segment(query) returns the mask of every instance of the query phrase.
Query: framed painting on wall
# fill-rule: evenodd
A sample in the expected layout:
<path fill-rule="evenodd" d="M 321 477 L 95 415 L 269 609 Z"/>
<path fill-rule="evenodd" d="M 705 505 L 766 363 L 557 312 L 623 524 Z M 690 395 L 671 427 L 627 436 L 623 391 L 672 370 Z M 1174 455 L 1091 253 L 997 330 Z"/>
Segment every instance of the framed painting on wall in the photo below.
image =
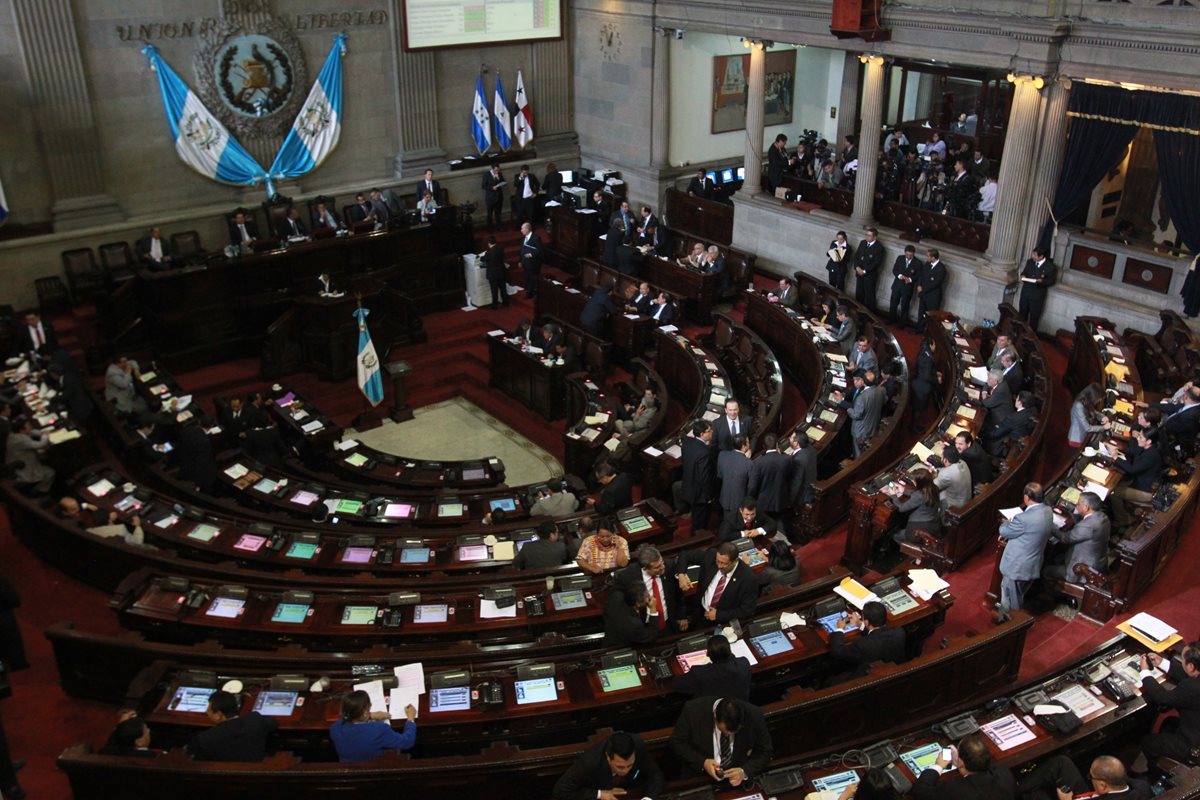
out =
<path fill-rule="evenodd" d="M 746 96 L 750 57 L 749 53 L 713 57 L 712 130 L 713 134 L 742 130 L 746 128 Z M 796 50 L 790 49 L 765 53 L 764 105 L 764 126 L 790 124 L 793 120 L 793 107 L 796 61 Z"/>

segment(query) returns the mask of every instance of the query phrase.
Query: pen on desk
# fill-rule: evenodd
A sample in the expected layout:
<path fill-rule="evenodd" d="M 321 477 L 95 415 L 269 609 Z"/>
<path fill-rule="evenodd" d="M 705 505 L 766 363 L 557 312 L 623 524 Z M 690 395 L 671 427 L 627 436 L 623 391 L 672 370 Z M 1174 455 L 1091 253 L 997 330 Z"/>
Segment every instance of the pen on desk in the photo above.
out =
<path fill-rule="evenodd" d="M 1164 641 L 1156 637 L 1144 630 L 1138 627 L 1131 624 L 1130 627 L 1132 630 L 1144 636 L 1148 639 L 1154 642 L 1159 642 Z"/>

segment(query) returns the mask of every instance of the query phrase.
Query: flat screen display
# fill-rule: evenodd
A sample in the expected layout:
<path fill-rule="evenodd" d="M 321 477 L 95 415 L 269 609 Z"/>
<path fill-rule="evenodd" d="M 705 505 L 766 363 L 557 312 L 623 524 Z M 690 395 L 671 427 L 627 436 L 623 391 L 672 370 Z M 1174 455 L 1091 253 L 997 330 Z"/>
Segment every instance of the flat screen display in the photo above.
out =
<path fill-rule="evenodd" d="M 462 516 L 465 512 L 465 506 L 461 503 L 438 503 L 438 517 L 457 517 Z"/>
<path fill-rule="evenodd" d="M 246 600 L 222 597 L 217 597 L 212 602 L 206 611 L 206 615 L 221 618 L 236 618 L 241 612 L 245 605 Z"/>
<path fill-rule="evenodd" d="M 487 545 L 480 544 L 478 545 L 463 545 L 458 548 L 458 560 L 463 561 L 476 561 L 487 560 L 489 556 Z"/>
<path fill-rule="evenodd" d="M 346 547 L 342 554 L 342 562 L 347 563 L 369 563 L 374 552 L 373 548 L 369 547 Z"/>
<path fill-rule="evenodd" d="M 934 765 L 942 748 L 939 743 L 934 742 L 900 754 L 900 759 L 910 770 L 913 774 L 919 776 L 923 770 Z"/>
<path fill-rule="evenodd" d="M 744 181 L 745 177 L 745 167 L 739 167 L 736 171 L 736 177 L 738 181 Z"/>
<path fill-rule="evenodd" d="M 561 38 L 563 22 L 561 0 L 438 0 L 402 0 L 404 43 L 406 51 L 457 46 L 490 46 L 513 42 L 537 41 Z"/>
<path fill-rule="evenodd" d="M 182 686 L 177 689 L 168 706 L 168 710 L 189 713 L 203 713 L 207 710 L 209 698 L 217 689 L 209 688 Z"/>
<path fill-rule="evenodd" d="M 220 532 L 218 527 L 211 525 L 202 523 L 195 526 L 187 535 L 188 538 L 207 543 L 213 540 Z"/>
<path fill-rule="evenodd" d="M 678 662 L 685 675 L 692 667 L 711 663 L 706 650 L 700 650 L 677 655 Z"/>
<path fill-rule="evenodd" d="M 319 498 L 318 495 L 312 492 L 303 490 L 297 492 L 290 498 L 290 502 L 298 505 L 307 506 L 317 502 Z"/>
<path fill-rule="evenodd" d="M 377 614 L 378 606 L 363 606 L 351 605 L 344 608 L 341 622 L 345 625 L 366 625 L 373 624 Z"/>
<path fill-rule="evenodd" d="M 465 686 L 461 687 L 451 687 L 429 690 L 429 710 L 433 713 L 470 710 L 470 687 Z"/>
<path fill-rule="evenodd" d="M 286 557 L 301 559 L 309 559 L 313 558 L 317 551 L 319 545 L 311 543 L 293 542 L 286 553 Z"/>
<path fill-rule="evenodd" d="M 254 485 L 253 489 L 264 494 L 269 494 L 274 492 L 280 486 L 277 482 L 268 478 L 264 478 Z"/>
<path fill-rule="evenodd" d="M 548 677 L 515 682 L 516 701 L 518 705 L 552 702 L 558 699 L 556 683 L 554 677 Z"/>
<path fill-rule="evenodd" d="M 714 171 L 710 171 L 705 173 L 708 180 L 715 184 L 717 181 L 717 173 Z"/>
<path fill-rule="evenodd" d="M 414 506 L 410 504 L 400 503 L 388 503 L 383 516 L 390 518 L 408 518 L 412 516 L 414 511 Z"/>
<path fill-rule="evenodd" d="M 481 481 L 486 479 L 487 473 L 485 469 L 481 468 L 474 468 L 470 469 L 464 469 L 462 473 L 462 481 Z"/>
<path fill-rule="evenodd" d="M 448 604 L 420 604 L 414 607 L 414 623 L 445 623 L 448 619 Z"/>
<path fill-rule="evenodd" d="M 514 498 L 500 498 L 502 499 L 491 500 L 489 504 L 491 511 L 502 510 L 506 512 L 513 512 L 517 510 L 517 505 Z"/>
<path fill-rule="evenodd" d="M 345 462 L 350 465 L 356 467 L 361 467 L 366 464 L 369 459 L 367 456 L 361 453 L 354 453 L 344 459 Z"/>
<path fill-rule="evenodd" d="M 761 656 L 766 657 L 780 654 L 795 649 L 787 637 L 782 631 L 772 631 L 772 632 L 751 638 L 751 643 Z"/>
<path fill-rule="evenodd" d="M 550 597 L 555 610 L 560 611 L 574 609 L 584 607 L 587 602 L 584 593 L 580 590 L 572 590 L 570 591 L 554 593 Z"/>
<path fill-rule="evenodd" d="M 431 549 L 423 547 L 411 547 L 401 549 L 400 554 L 400 563 L 404 564 L 423 563 L 429 563 L 431 555 Z"/>
<path fill-rule="evenodd" d="M 732 183 L 734 174 L 732 169 L 726 169 L 722 171 L 722 183 Z"/>
<path fill-rule="evenodd" d="M 640 515 L 620 522 L 628 533 L 636 533 L 648 530 L 652 527 L 652 523 L 644 516 Z"/>
<path fill-rule="evenodd" d="M 860 780 L 856 772 L 852 770 L 847 771 L 826 776 L 819 777 L 812 780 L 813 787 L 819 791 L 831 791 L 839 793 L 847 786 Z"/>
<path fill-rule="evenodd" d="M 831 632 L 837 630 L 837 624 L 838 620 L 846 616 L 845 612 L 839 612 L 823 617 L 819 618 L 818 622 L 826 631 Z M 853 630 L 857 630 L 857 626 L 847 623 L 842 629 L 843 633 Z"/>
<path fill-rule="evenodd" d="M 575 183 L 575 173 L 571 170 L 560 170 L 559 173 L 564 185 Z"/>
<path fill-rule="evenodd" d="M 276 607 L 270 620 L 275 623 L 300 624 L 306 620 L 309 608 L 307 604 L 287 603 L 280 602 Z"/>
<path fill-rule="evenodd" d="M 334 510 L 334 513 L 352 515 L 357 514 L 362 508 L 364 504 L 362 501 L 347 499 L 343 499 L 338 502 Z"/>
<path fill-rule="evenodd" d="M 234 545 L 235 549 L 251 552 L 256 552 L 261 549 L 268 539 L 264 537 L 252 534 L 243 534 Z"/>
<path fill-rule="evenodd" d="M 253 710 L 265 716 L 290 716 L 294 710 L 298 696 L 297 692 L 277 691 L 262 691 L 256 699 Z"/>
<path fill-rule="evenodd" d="M 640 687 L 641 679 L 635 665 L 627 665 L 619 667 L 597 670 L 602 689 L 605 693 Z"/>

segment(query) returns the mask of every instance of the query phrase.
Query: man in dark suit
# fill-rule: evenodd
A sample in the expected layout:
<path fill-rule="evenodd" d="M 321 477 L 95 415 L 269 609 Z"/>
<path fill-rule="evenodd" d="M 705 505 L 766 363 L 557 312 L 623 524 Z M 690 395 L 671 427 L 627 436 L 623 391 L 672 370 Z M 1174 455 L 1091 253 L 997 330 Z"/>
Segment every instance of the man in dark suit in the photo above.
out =
<path fill-rule="evenodd" d="M 640 587 L 648 597 L 646 610 L 650 623 L 661 632 L 668 630 L 687 631 L 689 625 L 678 580 L 675 574 L 674 563 L 669 565 L 657 548 L 651 545 L 641 545 L 636 554 L 636 560 L 614 572 L 614 588 L 633 594 Z"/>
<path fill-rule="evenodd" d="M 552 796 L 555 800 L 612 800 L 622 796 L 633 798 L 656 798 L 661 796 L 664 786 L 664 777 L 637 734 L 616 731 L 602 743 L 587 750 L 578 758 L 554 786 Z"/>
<path fill-rule="evenodd" d="M 854 271 L 856 276 L 855 299 L 869 310 L 874 311 L 876 307 L 877 283 L 884 259 L 883 245 L 877 241 L 877 228 L 869 227 L 866 231 L 864 240 L 860 243 L 854 255 Z"/>
<path fill-rule="evenodd" d="M 142 262 L 152 271 L 166 269 L 171 266 L 174 255 L 174 251 L 168 240 L 162 239 L 160 227 L 152 227 L 148 236 L 138 240 L 135 245 L 135 251 Z"/>
<path fill-rule="evenodd" d="M 693 534 L 708 529 L 715 478 L 715 467 L 716 455 L 711 445 L 713 433 L 711 424 L 703 419 L 693 423 L 691 436 L 684 436 L 681 441 L 682 476 L 678 486 L 676 507 L 691 509 Z"/>
<path fill-rule="evenodd" d="M 768 766 L 773 756 L 773 746 L 764 715 L 758 708 L 746 702 L 731 698 L 698 697 L 685 703 L 670 740 L 670 748 L 690 771 L 706 775 L 714 781 L 726 780 L 735 787 L 759 777 Z"/>
<path fill-rule="evenodd" d="M 767 182 L 766 191 L 773 192 L 782 185 L 782 179 L 787 168 L 789 160 L 786 149 L 788 137 L 784 134 L 778 134 L 768 152 Z"/>
<path fill-rule="evenodd" d="M 928 767 L 922 771 L 912 790 L 913 800 L 1017 800 L 1016 782 L 1008 768 L 993 764 L 988 744 L 980 734 L 971 734 L 960 742 L 954 754 L 953 761 L 947 761 L 939 754 L 935 767 Z M 952 780 L 940 780 L 943 771 L 949 771 L 952 767 L 957 769 L 958 777 Z"/>
<path fill-rule="evenodd" d="M 541 190 L 547 201 L 560 201 L 563 187 L 563 179 L 562 175 L 559 171 L 556 164 L 550 163 L 547 167 L 547 171 L 541 182 Z"/>
<path fill-rule="evenodd" d="M 889 310 L 889 314 L 893 321 L 903 325 L 909 325 L 909 311 L 915 283 L 918 281 L 924 265 L 920 260 L 916 259 L 914 246 L 909 245 L 905 247 L 903 255 L 897 257 L 892 268 L 892 273 L 894 277 L 891 287 L 891 296 Z"/>
<path fill-rule="evenodd" d="M 417 185 L 414 198 L 414 205 L 422 200 L 426 192 L 430 193 L 436 202 L 440 205 L 442 201 L 441 189 L 440 182 L 434 179 L 434 171 L 430 169 L 425 170 L 423 180 Z"/>
<path fill-rule="evenodd" d="M 674 322 L 678 313 L 678 308 L 666 292 L 659 292 L 648 312 L 648 316 L 656 322 L 659 327 L 671 324 Z"/>
<path fill-rule="evenodd" d="M 633 296 L 629 298 L 626 304 L 626 311 L 632 313 L 637 313 L 648 317 L 653 312 L 653 305 L 656 298 L 650 286 L 647 282 L 643 281 L 639 284 L 637 292 Z"/>
<path fill-rule="evenodd" d="M 601 514 L 610 514 L 633 505 L 632 494 L 633 481 L 631 474 L 624 472 L 618 472 L 610 463 L 602 462 L 596 468 L 596 477 L 602 488 L 597 499 L 589 498 L 588 503 L 594 506 L 594 512 Z"/>
<path fill-rule="evenodd" d="M 229 399 L 228 404 L 219 408 L 218 415 L 218 420 L 228 443 L 232 446 L 237 446 L 250 425 L 251 421 L 251 414 L 244 408 L 243 398 L 235 396 Z"/>
<path fill-rule="evenodd" d="M 254 459 L 271 468 L 280 469 L 284 468 L 284 459 L 290 455 L 291 451 L 284 442 L 276 426 L 266 418 L 255 417 L 242 440 L 242 449 L 247 457 Z"/>
<path fill-rule="evenodd" d="M 725 624 L 734 619 L 745 620 L 753 616 L 757 607 L 758 583 L 752 569 L 740 560 L 736 547 L 730 542 L 723 542 L 704 553 L 700 561 L 701 570 L 697 589 L 705 621 Z"/>
<path fill-rule="evenodd" d="M 779 450 L 776 434 L 769 433 L 763 436 L 763 453 L 753 460 L 748 487 L 749 494 L 757 499 L 759 507 L 764 513 L 776 519 L 781 518 L 782 514 L 791 507 L 790 485 L 792 462 L 789 456 Z"/>
<path fill-rule="evenodd" d="M 670 232 L 667 228 L 657 222 L 647 229 L 647 254 L 670 260 L 674 252 L 674 242 Z"/>
<path fill-rule="evenodd" d="M 293 206 L 288 211 L 286 219 L 280 223 L 277 233 L 277 237 L 283 241 L 295 236 L 308 236 L 308 228 L 300 217 L 300 213 L 298 209 Z"/>
<path fill-rule="evenodd" d="M 648 596 L 645 587 L 639 583 L 622 590 L 611 590 L 606 601 L 603 615 L 604 631 L 603 646 L 611 649 L 646 646 L 657 642 L 659 630 L 656 624 L 650 621 L 647 614 Z"/>
<path fill-rule="evenodd" d="M 1164 434 L 1174 439 L 1185 440 L 1193 438 L 1200 432 L 1200 386 L 1191 386 L 1182 394 L 1182 403 L 1162 403 L 1158 405 L 1159 410 L 1163 411 L 1164 419 L 1161 429 Z"/>
<path fill-rule="evenodd" d="M 813 494 L 812 485 L 817 479 L 817 454 L 815 449 L 811 447 L 811 441 L 806 432 L 797 430 L 792 433 L 790 441 L 793 452 L 791 457 L 793 461 L 790 485 L 790 504 L 792 508 L 799 507 L 811 500 Z"/>
<path fill-rule="evenodd" d="M 278 721 L 273 717 L 265 717 L 256 712 L 239 717 L 241 703 L 236 695 L 223 691 L 219 691 L 210 696 L 206 715 L 213 727 L 193 736 L 187 746 L 187 752 L 197 761 L 208 761 L 257 762 L 265 759 L 267 738 L 278 729 Z"/>
<path fill-rule="evenodd" d="M 489 231 L 494 231 L 500 224 L 503 202 L 503 188 L 505 181 L 497 164 L 493 164 L 488 172 L 482 176 L 481 187 L 484 192 L 484 202 L 486 210 L 486 218 Z"/>
<path fill-rule="evenodd" d="M 739 434 L 733 437 L 730 449 L 723 451 L 718 450 L 716 462 L 717 477 L 720 483 L 720 492 L 719 499 L 722 510 L 722 517 L 736 511 L 749 494 L 749 483 L 752 466 L 749 441 L 744 435 Z"/>
<path fill-rule="evenodd" d="M 928 311 L 941 309 L 942 299 L 947 273 L 945 265 L 940 262 L 940 254 L 938 250 L 931 248 L 927 252 L 927 261 L 921 272 L 917 288 L 919 300 L 919 316 L 917 322 L 918 327 L 923 325 Z"/>
<path fill-rule="evenodd" d="M 1185 646 L 1179 658 L 1168 660 L 1156 653 L 1140 656 L 1141 688 L 1145 700 L 1161 708 L 1178 710 L 1179 716 L 1172 725 L 1164 723 L 1159 732 L 1147 734 L 1142 740 L 1142 751 L 1151 763 L 1160 755 L 1182 762 L 1190 761 L 1190 754 L 1200 743 L 1200 648 L 1194 643 Z M 1164 666 L 1168 677 L 1174 684 L 1174 689 L 1168 689 L 1159 684 L 1148 668 L 1152 665 L 1161 670 Z"/>
<path fill-rule="evenodd" d="M 374 221 L 374 213 L 370 204 L 363 193 L 358 193 L 355 197 L 355 203 L 351 206 L 349 210 L 352 223 L 359 223 L 369 221 Z"/>
<path fill-rule="evenodd" d="M 673 678 L 672 691 L 698 697 L 728 697 L 749 702 L 752 677 L 750 663 L 744 656 L 733 656 L 729 641 L 722 635 L 714 635 L 708 639 L 707 648 L 708 664 L 695 665 L 683 675 Z"/>
<path fill-rule="evenodd" d="M 491 309 L 497 309 L 502 305 L 507 307 L 509 303 L 507 291 L 506 268 L 503 258 L 503 250 L 498 245 L 494 235 L 489 235 L 486 240 L 487 248 L 480 258 L 485 270 L 485 274 L 490 286 L 492 298 Z"/>
<path fill-rule="evenodd" d="M 848 244 L 845 231 L 838 231 L 829 246 L 826 267 L 830 285 L 839 291 L 843 291 L 848 263 L 852 262 L 852 249 Z"/>
<path fill-rule="evenodd" d="M 651 244 L 651 231 L 659 226 L 658 220 L 653 214 L 651 208 L 646 205 L 640 206 L 640 215 L 637 224 L 635 240 L 637 245 L 642 246 Z"/>
<path fill-rule="evenodd" d="M 776 523 L 770 516 L 760 512 L 756 498 L 748 496 L 744 498 L 737 509 L 726 512 L 718 532 L 718 541 L 732 541 L 746 536 L 769 535 L 774 534 L 777 528 Z"/>
<path fill-rule="evenodd" d="M 596 210 L 593 225 L 593 235 L 598 236 L 604 233 L 611 224 L 612 206 L 610 195 L 600 189 L 596 189 L 592 196 L 590 207 Z"/>
<path fill-rule="evenodd" d="M 312 217 L 312 229 L 329 229 L 336 230 L 342 227 L 342 222 L 334 210 L 329 208 L 325 202 L 320 202 L 313 208 Z"/>
<path fill-rule="evenodd" d="M 1006 352 L 1001 354 L 1000 361 L 1004 381 L 1008 386 L 1011 394 L 1015 397 L 1024 387 L 1024 375 L 1019 361 L 1013 352 Z"/>
<path fill-rule="evenodd" d="M 775 302 L 787 308 L 795 309 L 799 300 L 798 293 L 790 279 L 783 277 L 779 280 L 777 291 L 773 291 L 768 294 L 768 298 L 771 302 Z"/>
<path fill-rule="evenodd" d="M 1003 423 L 1015 410 L 1012 393 L 1007 384 L 1003 379 L 1002 370 L 989 370 L 987 381 L 987 388 L 981 391 L 981 403 L 986 410 L 985 427 L 995 427 Z"/>
<path fill-rule="evenodd" d="M 51 322 L 40 317 L 38 313 L 31 311 L 23 315 L 23 324 L 17 326 L 15 340 L 16 352 L 22 354 L 34 351 L 41 351 L 44 346 L 50 352 L 57 350 L 59 346 L 56 332 Z"/>
<path fill-rule="evenodd" d="M 515 180 L 512 197 L 517 216 L 522 222 L 534 223 L 535 199 L 539 190 L 539 180 L 529 172 L 529 165 L 522 165 L 518 176 Z"/>
<path fill-rule="evenodd" d="M 248 218 L 244 211 L 238 210 L 228 224 L 230 244 L 236 246 L 250 246 L 259 236 L 256 224 L 253 218 Z"/>
<path fill-rule="evenodd" d="M 851 316 L 848 307 L 844 305 L 838 305 L 835 312 L 836 325 L 832 329 L 832 337 L 839 346 L 843 354 L 849 356 L 857 340 L 857 324 Z"/>
<path fill-rule="evenodd" d="M 687 193 L 692 196 L 699 197 L 705 199 L 711 199 L 713 190 L 713 182 L 707 178 L 705 169 L 702 167 L 697 170 L 696 176 L 691 179 L 687 188 Z"/>
<path fill-rule="evenodd" d="M 1019 312 L 1028 322 L 1032 330 L 1036 333 L 1044 307 L 1048 288 L 1054 285 L 1056 276 L 1056 268 L 1052 260 L 1048 259 L 1042 248 L 1035 247 L 1030 257 L 1025 263 L 1021 275 L 1022 286 L 1019 303 Z"/>
<path fill-rule="evenodd" d="M 955 435 L 954 445 L 961 459 L 967 466 L 970 474 L 973 487 L 982 484 L 990 483 L 995 477 L 994 468 L 990 458 L 982 449 L 969 431 L 962 431 Z"/>
<path fill-rule="evenodd" d="M 1006 454 L 1010 442 L 1015 442 L 1031 434 L 1035 427 L 1032 392 L 1022 391 L 1017 395 L 1014 405 L 1014 412 L 1008 416 L 988 434 L 987 439 L 988 450 L 993 455 L 999 458 Z"/>
<path fill-rule="evenodd" d="M 728 397 L 725 402 L 725 414 L 713 422 L 715 447 L 720 451 L 732 449 L 734 445 L 733 436 L 742 435 L 748 440 L 753 437 L 753 427 L 750 419 L 740 416 L 740 407 L 736 398 Z"/>
<path fill-rule="evenodd" d="M 526 222 L 521 225 L 521 233 L 522 237 L 520 257 L 524 276 L 526 299 L 535 299 L 537 291 L 537 285 L 544 256 L 543 246 L 538 236 L 534 234 L 531 222 Z"/>
<path fill-rule="evenodd" d="M 371 188 L 370 193 L 370 204 L 374 218 L 385 225 L 389 224 L 402 211 L 392 198 L 391 189 L 386 196 L 379 188 Z"/>
<path fill-rule="evenodd" d="M 828 680 L 829 685 L 866 675 L 872 663 L 880 661 L 900 663 L 906 660 L 906 635 L 903 627 L 887 627 L 887 609 L 881 602 L 873 601 L 865 604 L 861 613 L 852 610 L 849 616 L 838 620 L 836 630 L 830 633 L 829 640 L 830 654 L 834 659 L 847 665 L 848 669 Z M 844 629 L 848 624 L 862 629 L 860 635 L 847 644 Z"/>
<path fill-rule="evenodd" d="M 598 337 L 605 338 L 607 323 L 612 314 L 617 310 L 611 298 L 611 284 L 605 284 L 594 289 L 581 311 L 579 324 L 584 331 Z"/>

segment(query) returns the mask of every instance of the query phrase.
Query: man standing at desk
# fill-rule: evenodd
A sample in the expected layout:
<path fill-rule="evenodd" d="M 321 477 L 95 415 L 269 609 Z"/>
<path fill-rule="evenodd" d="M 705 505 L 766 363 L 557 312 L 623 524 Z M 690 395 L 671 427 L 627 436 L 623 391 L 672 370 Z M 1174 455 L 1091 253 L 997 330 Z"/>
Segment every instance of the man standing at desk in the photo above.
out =
<path fill-rule="evenodd" d="M 1041 573 L 1046 542 L 1054 530 L 1052 510 L 1043 503 L 1043 490 L 1041 484 L 1030 482 L 1024 488 L 1021 512 L 1000 526 L 999 539 L 1006 543 L 999 566 L 1001 577 L 1001 597 L 996 609 L 995 621 L 999 624 L 1008 620 L 1012 611 L 1020 609 L 1026 592 L 1034 580 L 1038 579 Z"/>
<path fill-rule="evenodd" d="M 533 232 L 531 222 L 524 222 L 521 226 L 522 241 L 521 248 L 521 263 L 524 274 L 526 299 L 535 299 L 537 290 L 537 284 L 544 255 L 541 241 Z"/>
<path fill-rule="evenodd" d="M 942 303 L 942 297 L 947 273 L 946 268 L 940 261 L 940 254 L 938 250 L 931 248 L 927 252 L 927 261 L 923 269 L 917 287 L 917 292 L 919 296 L 919 315 L 917 323 L 919 328 L 923 326 L 928 311 L 941 309 Z"/>
<path fill-rule="evenodd" d="M 740 417 L 740 406 L 737 399 L 729 396 L 725 401 L 725 414 L 713 422 L 714 442 L 718 452 L 733 449 L 735 436 L 742 435 L 748 440 L 753 439 L 753 426 L 751 420 Z"/>
<path fill-rule="evenodd" d="M 440 182 L 434 179 L 434 171 L 431 169 L 427 169 L 424 174 L 424 178 L 421 183 L 417 186 L 414 197 L 414 203 L 420 202 L 426 193 L 431 194 L 436 202 L 440 204 L 442 199 Z"/>
<path fill-rule="evenodd" d="M 515 181 L 513 198 L 518 217 L 523 222 L 534 223 L 534 202 L 539 190 L 539 183 L 537 178 L 529 172 L 529 165 L 523 165 Z"/>
<path fill-rule="evenodd" d="M 659 768 L 647 751 L 640 737 L 633 733 L 616 732 L 601 744 L 584 752 L 554 786 L 552 797 L 556 800 L 617 800 L 621 797 L 638 798 L 659 798 L 663 792 L 664 778 Z"/>
<path fill-rule="evenodd" d="M 702 167 L 697 170 L 696 176 L 688 183 L 687 192 L 690 196 L 698 197 L 704 199 L 712 199 L 713 183 L 707 178 L 705 169 Z"/>
<path fill-rule="evenodd" d="M 691 771 L 708 775 L 713 781 L 727 780 L 734 788 L 761 775 L 773 758 L 773 746 L 764 715 L 757 707 L 743 701 L 729 698 L 698 697 L 686 703 L 670 738 L 670 748 Z"/>
<path fill-rule="evenodd" d="M 854 257 L 854 271 L 856 276 L 855 299 L 869 310 L 874 311 L 876 307 L 877 281 L 884 259 L 883 247 L 877 240 L 877 229 L 869 226 L 866 230 L 865 238 L 859 245 Z"/>
<path fill-rule="evenodd" d="M 484 197 L 488 230 L 494 232 L 500 223 L 503 199 L 503 187 L 506 183 L 502 176 L 498 164 L 493 164 L 488 172 L 482 177 L 482 188 L 484 192 Z"/>
<path fill-rule="evenodd" d="M 701 570 L 697 588 L 700 594 L 701 610 L 706 621 L 724 625 L 734 619 L 747 620 L 756 612 L 759 585 L 753 570 L 740 559 L 738 550 L 732 542 L 723 542 L 701 556 Z M 681 578 L 681 587 L 686 591 L 691 585 L 690 581 Z"/>

